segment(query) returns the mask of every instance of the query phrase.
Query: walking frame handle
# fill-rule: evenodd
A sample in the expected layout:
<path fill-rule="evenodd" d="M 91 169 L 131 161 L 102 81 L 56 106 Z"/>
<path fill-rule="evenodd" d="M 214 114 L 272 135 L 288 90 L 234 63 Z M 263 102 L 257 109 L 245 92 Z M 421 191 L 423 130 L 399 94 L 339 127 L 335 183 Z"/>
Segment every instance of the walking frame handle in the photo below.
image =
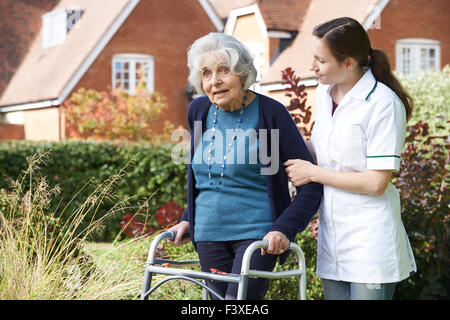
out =
<path fill-rule="evenodd" d="M 242 262 L 237 298 L 239 300 L 245 299 L 247 295 L 247 286 L 249 277 L 259 277 L 271 279 L 278 279 L 291 276 L 299 276 L 299 291 L 301 300 L 306 300 L 306 266 L 303 252 L 299 246 L 295 243 L 291 242 L 288 249 L 293 251 L 297 254 L 298 260 L 298 269 L 285 271 L 273 272 L 254 270 L 250 270 L 250 260 L 254 252 L 259 249 L 267 250 L 269 244 L 268 240 L 265 239 L 260 241 L 256 241 L 249 245 L 244 254 Z"/>
<path fill-rule="evenodd" d="M 259 249 L 267 250 L 269 244 L 268 240 L 265 239 L 254 242 L 248 246 L 244 254 L 242 262 L 241 271 L 239 278 L 239 282 L 237 298 L 239 300 L 245 299 L 247 295 L 247 286 L 249 277 L 261 277 L 271 279 L 279 279 L 284 277 L 299 276 L 299 284 L 300 300 L 306 300 L 306 268 L 304 254 L 300 247 L 296 243 L 291 242 L 288 250 L 292 250 L 297 254 L 298 260 L 298 269 L 285 271 L 273 272 L 254 270 L 250 270 L 250 260 L 254 252 Z M 187 264 L 198 263 L 198 260 L 192 260 L 178 261 L 162 259 L 156 259 L 156 250 L 160 242 L 166 238 L 172 242 L 175 238 L 178 232 L 174 231 L 165 231 L 167 232 L 160 233 L 151 243 L 148 255 L 146 270 L 150 266 L 163 263 L 178 264 L 178 265 Z M 146 272 L 144 277 L 143 292 L 141 298 L 146 299 L 148 295 L 144 295 L 150 286 L 152 275 L 150 272 Z M 184 239 L 189 237 L 189 233 L 187 233 L 182 237 Z"/>

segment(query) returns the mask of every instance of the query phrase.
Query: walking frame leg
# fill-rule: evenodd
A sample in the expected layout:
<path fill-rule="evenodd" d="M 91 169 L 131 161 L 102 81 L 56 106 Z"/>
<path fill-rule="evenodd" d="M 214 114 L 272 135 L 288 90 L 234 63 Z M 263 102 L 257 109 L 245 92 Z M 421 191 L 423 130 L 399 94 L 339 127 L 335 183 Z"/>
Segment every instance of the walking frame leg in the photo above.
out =
<path fill-rule="evenodd" d="M 301 300 L 307 300 L 306 287 L 306 268 L 304 255 L 301 249 L 297 244 L 293 243 L 290 244 L 290 249 L 297 253 L 299 269 L 290 272 L 286 271 L 282 272 L 275 272 L 274 275 L 268 275 L 271 273 L 252 270 L 250 271 L 250 261 L 253 254 L 258 248 L 267 249 L 269 243 L 266 239 L 261 241 L 256 241 L 249 245 L 246 250 L 243 257 L 240 276 L 239 274 L 237 300 L 243 300 L 247 298 L 248 284 L 249 276 L 260 276 L 271 279 L 278 279 L 285 276 L 299 276 L 299 292 Z M 155 259 L 156 249 L 160 241 L 165 238 L 174 239 L 177 234 L 174 232 L 166 232 L 159 235 L 152 241 L 149 252 L 145 270 L 144 278 L 141 295 L 141 300 L 146 300 L 148 299 L 153 273 L 149 271 L 149 267 L 155 265 Z M 208 293 L 204 283 L 202 295 L 203 299 L 207 299 Z M 178 278 L 185 278 L 183 275 Z M 301 269 L 301 273 L 297 271 Z"/>

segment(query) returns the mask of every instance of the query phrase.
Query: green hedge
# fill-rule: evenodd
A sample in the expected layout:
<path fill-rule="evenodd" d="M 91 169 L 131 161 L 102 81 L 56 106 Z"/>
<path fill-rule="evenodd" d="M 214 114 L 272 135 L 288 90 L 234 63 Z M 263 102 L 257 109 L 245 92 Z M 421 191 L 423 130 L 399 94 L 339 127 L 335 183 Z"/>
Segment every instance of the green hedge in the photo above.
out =
<path fill-rule="evenodd" d="M 9 141 L 0 143 L 0 188 L 8 188 L 7 177 L 15 179 L 27 164 L 26 157 L 50 151 L 50 155 L 47 160 L 45 165 L 41 167 L 40 173 L 47 178 L 51 186 L 57 185 L 61 186 L 61 196 L 56 199 L 52 205 L 51 210 L 58 213 L 69 203 L 65 214 L 69 214 L 81 206 L 87 197 L 100 182 L 117 173 L 134 157 L 133 163 L 126 169 L 127 174 L 121 182 L 115 188 L 114 195 L 122 199 L 126 197 L 132 197 L 129 201 L 130 206 L 122 212 L 118 212 L 114 217 L 106 221 L 105 229 L 98 232 L 95 240 L 109 241 L 115 238 L 120 230 L 120 220 L 124 214 L 136 212 L 138 207 L 147 199 L 150 209 L 147 213 L 152 214 L 162 206 L 171 200 L 186 208 L 187 177 L 185 164 L 175 164 L 171 159 L 172 145 L 162 145 L 154 146 L 143 143 L 136 144 L 69 140 L 62 142 L 45 142 Z M 103 203 L 98 214 L 106 213 L 114 204 L 114 200 Z"/>

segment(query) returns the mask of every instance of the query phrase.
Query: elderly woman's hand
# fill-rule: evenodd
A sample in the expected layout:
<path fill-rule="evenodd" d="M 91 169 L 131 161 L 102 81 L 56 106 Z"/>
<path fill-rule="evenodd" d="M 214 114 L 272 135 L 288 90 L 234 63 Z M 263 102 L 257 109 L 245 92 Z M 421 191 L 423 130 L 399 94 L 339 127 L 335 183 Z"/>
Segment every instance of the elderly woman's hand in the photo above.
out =
<path fill-rule="evenodd" d="M 268 240 L 269 244 L 267 250 L 261 249 L 261 255 L 265 255 L 266 252 L 270 254 L 278 255 L 284 252 L 289 248 L 290 242 L 286 236 L 282 233 L 278 231 L 272 231 L 268 233 L 267 233 L 263 240 Z"/>
<path fill-rule="evenodd" d="M 286 161 L 283 165 L 286 166 L 285 171 L 288 176 L 289 180 L 291 181 L 294 186 L 301 186 L 308 183 L 312 182 L 312 178 L 314 171 L 316 167 L 315 165 L 308 161 L 296 159 Z"/>
<path fill-rule="evenodd" d="M 190 240 L 189 238 L 183 239 L 183 237 L 189 230 L 189 222 L 186 221 L 183 221 L 167 230 L 170 231 L 176 231 L 177 233 L 176 238 L 172 241 L 168 241 L 169 243 L 179 245 L 188 243 Z"/>

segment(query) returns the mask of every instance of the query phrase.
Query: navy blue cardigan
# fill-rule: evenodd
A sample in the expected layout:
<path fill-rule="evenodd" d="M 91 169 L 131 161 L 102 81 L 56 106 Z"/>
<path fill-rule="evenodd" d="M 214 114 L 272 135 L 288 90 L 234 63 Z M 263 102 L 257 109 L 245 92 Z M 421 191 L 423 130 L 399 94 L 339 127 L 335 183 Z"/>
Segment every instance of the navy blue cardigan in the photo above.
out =
<path fill-rule="evenodd" d="M 272 175 L 266 175 L 268 192 L 273 220 L 270 231 L 280 231 L 292 242 L 296 234 L 303 231 L 318 210 L 322 196 L 322 185 L 317 183 L 310 183 L 297 188 L 297 194 L 291 203 L 287 177 L 285 173 L 283 163 L 290 159 L 301 159 L 314 162 L 291 116 L 285 107 L 275 100 L 258 93 L 259 99 L 259 129 L 267 129 L 268 153 L 270 153 L 270 129 L 279 129 L 279 167 L 276 173 Z M 191 134 L 190 161 L 194 153 L 195 144 L 202 138 L 200 132 L 196 133 L 194 129 L 194 121 L 202 121 L 202 134 L 206 129 L 206 119 L 211 103 L 207 96 L 202 96 L 192 101 L 188 108 L 188 122 Z M 195 188 L 196 182 L 191 165 L 189 160 L 188 169 L 188 179 L 187 208 L 182 217 L 182 221 L 188 221 L 190 225 L 190 235 L 194 244 L 195 199 L 199 191 Z"/>

